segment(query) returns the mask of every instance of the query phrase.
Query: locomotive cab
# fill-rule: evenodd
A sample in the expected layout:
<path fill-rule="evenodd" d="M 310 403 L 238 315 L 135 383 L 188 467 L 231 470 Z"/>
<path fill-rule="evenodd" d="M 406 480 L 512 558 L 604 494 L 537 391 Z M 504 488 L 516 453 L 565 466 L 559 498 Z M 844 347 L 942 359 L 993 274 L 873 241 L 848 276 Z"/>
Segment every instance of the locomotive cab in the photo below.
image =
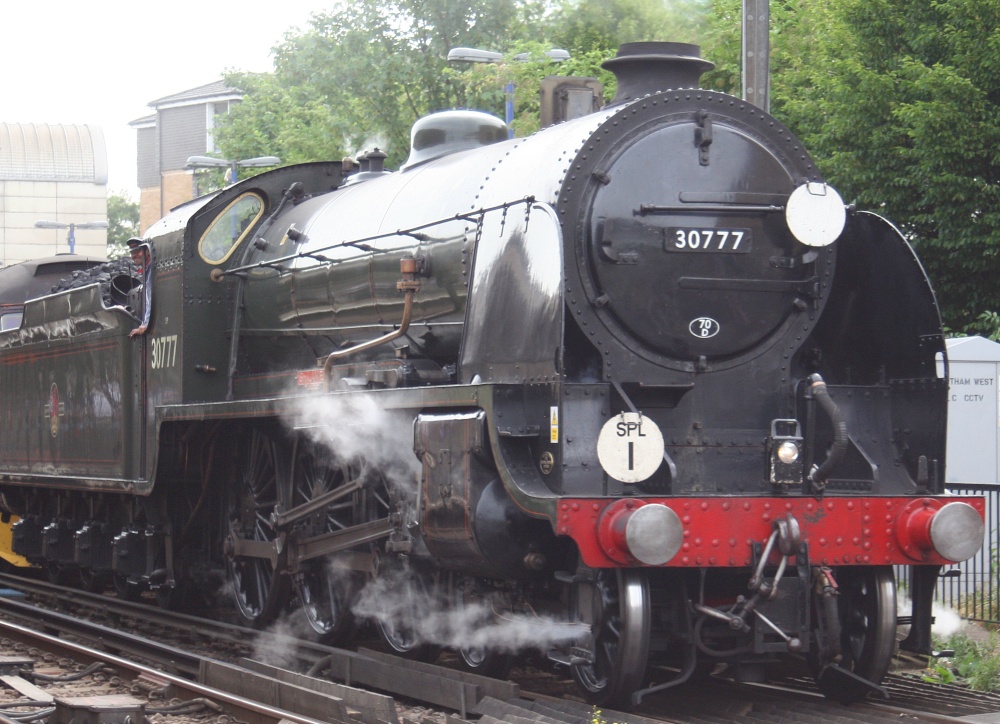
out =
<path fill-rule="evenodd" d="M 230 363 L 238 349 L 231 344 L 234 337 L 239 341 L 243 315 L 241 289 L 247 276 L 278 275 L 281 269 L 266 266 L 270 260 L 286 255 L 295 244 L 286 235 L 273 244 L 261 240 L 261 233 L 273 223 L 275 215 L 311 196 L 339 187 L 343 179 L 340 162 L 310 164 L 267 172 L 230 186 L 218 193 L 190 202 L 150 228 L 146 235 L 156 258 L 154 285 L 154 318 L 149 336 L 150 370 L 155 405 L 178 404 L 232 399 L 236 368 Z M 251 254 L 258 265 L 256 270 L 234 273 L 230 271 L 245 265 Z M 285 345 L 273 345 L 270 356 L 295 355 L 295 351 L 284 352 Z M 249 377 L 258 370 L 246 364 L 238 370 Z M 243 359 L 253 358 L 252 351 L 243 355 Z M 291 337 L 288 347 L 297 347 Z"/>

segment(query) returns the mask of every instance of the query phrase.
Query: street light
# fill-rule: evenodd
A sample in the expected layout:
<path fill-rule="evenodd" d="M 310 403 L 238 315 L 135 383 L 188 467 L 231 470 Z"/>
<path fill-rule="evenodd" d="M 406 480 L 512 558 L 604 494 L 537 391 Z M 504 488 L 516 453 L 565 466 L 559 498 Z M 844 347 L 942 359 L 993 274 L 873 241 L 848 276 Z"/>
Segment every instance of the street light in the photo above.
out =
<path fill-rule="evenodd" d="M 186 169 L 221 168 L 228 168 L 227 180 L 231 183 L 235 183 L 238 179 L 238 167 L 257 168 L 276 166 L 281 163 L 281 159 L 275 156 L 267 156 L 238 160 L 228 160 L 205 156 L 189 156 L 186 162 Z"/>
<path fill-rule="evenodd" d="M 69 223 L 58 222 L 46 220 L 35 221 L 34 227 L 38 228 L 49 229 L 68 229 L 67 240 L 71 254 L 75 254 L 75 229 L 108 229 L 108 221 L 98 221 L 77 223 L 73 222 Z"/>
<path fill-rule="evenodd" d="M 554 62 L 560 62 L 568 60 L 572 57 L 567 50 L 555 48 L 543 52 L 544 55 Z M 530 54 L 525 52 L 514 55 L 514 60 L 520 62 L 527 62 L 530 58 Z"/>
<path fill-rule="evenodd" d="M 447 60 L 451 62 L 492 63 L 502 63 L 504 55 L 498 52 L 466 47 L 452 48 L 448 53 Z M 508 126 L 508 137 L 512 139 L 514 134 L 512 124 L 514 116 L 514 82 L 507 82 L 504 87 L 506 99 L 505 106 L 505 121 Z M 553 48 L 542 53 L 554 62 L 560 62 L 570 59 L 570 53 L 564 49 Z M 519 53 L 513 56 L 514 61 L 523 62 L 530 60 L 530 53 Z"/>
<path fill-rule="evenodd" d="M 473 62 L 482 63 L 499 62 L 503 60 L 503 54 L 497 52 L 465 47 L 458 47 L 450 50 L 447 57 L 447 61 L 462 62 Z M 556 63 L 570 59 L 570 53 L 563 49 L 551 49 L 542 53 Z M 530 60 L 530 54 L 525 52 L 513 56 L 515 61 L 524 62 Z"/>

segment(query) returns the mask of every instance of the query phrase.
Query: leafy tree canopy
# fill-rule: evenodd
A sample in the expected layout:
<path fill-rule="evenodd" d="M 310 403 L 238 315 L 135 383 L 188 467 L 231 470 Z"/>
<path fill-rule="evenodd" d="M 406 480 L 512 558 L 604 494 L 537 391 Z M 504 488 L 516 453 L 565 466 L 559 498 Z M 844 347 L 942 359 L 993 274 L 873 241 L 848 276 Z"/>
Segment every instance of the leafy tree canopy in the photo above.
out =
<path fill-rule="evenodd" d="M 786 0 L 772 3 L 772 112 L 791 127 L 804 143 L 827 178 L 857 206 L 886 214 L 914 244 L 936 287 L 946 326 L 954 331 L 997 335 L 995 311 L 1000 310 L 1000 285 L 995 281 L 1000 243 L 1000 33 L 1000 3 L 995 0 L 842 0 L 836 4 L 815 0 Z M 716 35 L 728 49 L 727 61 L 734 58 L 731 17 L 739 12 L 739 0 L 716 0 Z"/>
<path fill-rule="evenodd" d="M 125 256 L 127 252 L 126 242 L 128 238 L 139 235 L 139 204 L 135 201 L 124 191 L 108 193 L 107 201 L 108 225 L 107 242 L 107 258 L 113 259 Z"/>
<path fill-rule="evenodd" d="M 642 41 L 666 41 L 698 43 L 705 31 L 708 20 L 709 0 L 563 0 L 557 12 L 553 13 L 551 38 L 555 44 L 576 53 L 603 50 L 616 51 L 622 43 Z"/>
<path fill-rule="evenodd" d="M 552 74 L 596 77 L 604 83 L 606 99 L 614 94 L 614 77 L 599 67 L 624 42 L 668 39 L 694 41 L 707 21 L 707 0 L 533 0 L 338 0 L 329 12 L 314 14 L 306 32 L 288 35 L 275 49 L 275 73 L 229 75 L 226 81 L 245 92 L 245 98 L 216 132 L 217 142 L 228 158 L 278 155 L 285 163 L 334 158 L 379 146 L 389 154 L 387 165 L 398 166 L 407 156 L 411 123 L 428 112 L 459 107 L 482 109 L 504 117 L 505 85 L 515 85 L 516 131 L 523 135 L 538 128 L 538 92 L 541 79 Z M 504 52 L 505 60 L 496 64 L 448 64 L 447 51 L 462 46 Z M 571 50 L 573 59 L 555 67 L 542 51 L 561 46 Z M 529 62 L 514 62 L 514 54 L 529 53 Z"/>
<path fill-rule="evenodd" d="M 248 94 L 218 135 L 219 144 L 228 154 L 239 145 L 238 153 L 272 153 L 288 161 L 335 157 L 379 146 L 389 154 L 388 165 L 398 165 L 408 154 L 409 128 L 417 118 L 434 111 L 463 105 L 465 94 L 458 76 L 448 71 L 447 51 L 460 46 L 507 50 L 517 41 L 539 39 L 546 9 L 545 0 L 338 0 L 330 11 L 313 15 L 308 30 L 300 35 L 288 34 L 275 51 L 275 73 L 262 76 L 237 75 L 226 79 Z"/>
<path fill-rule="evenodd" d="M 506 84 L 513 84 L 515 115 L 512 125 L 517 136 L 527 136 L 540 128 L 540 89 L 543 79 L 552 75 L 596 78 L 602 83 L 605 102 L 614 96 L 615 82 L 613 74 L 601 68 L 601 64 L 615 54 L 601 49 L 574 53 L 569 60 L 555 63 L 544 54 L 553 46 L 549 43 L 517 43 L 501 62 L 486 64 L 458 64 L 444 72 L 454 77 L 460 89 L 461 106 L 491 113 L 505 118 Z"/>

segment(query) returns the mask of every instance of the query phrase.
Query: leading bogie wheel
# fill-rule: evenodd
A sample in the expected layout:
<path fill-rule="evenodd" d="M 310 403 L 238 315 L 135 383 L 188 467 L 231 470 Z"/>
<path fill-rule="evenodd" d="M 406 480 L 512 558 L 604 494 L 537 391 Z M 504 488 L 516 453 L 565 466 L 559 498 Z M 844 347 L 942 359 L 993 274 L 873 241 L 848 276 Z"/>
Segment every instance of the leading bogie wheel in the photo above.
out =
<path fill-rule="evenodd" d="M 642 687 L 648 661 L 651 620 L 650 590 L 647 576 L 642 571 L 625 569 L 604 569 L 593 571 L 593 581 L 584 581 L 576 584 L 577 609 L 594 611 L 591 627 L 592 635 L 591 662 L 573 665 L 571 669 L 573 677 L 589 702 L 601 706 L 630 707 L 632 693 Z M 591 597 L 589 602 L 583 601 L 584 596 Z"/>
<path fill-rule="evenodd" d="M 812 661 L 819 689 L 826 696 L 847 704 L 864 698 L 874 688 L 858 685 L 855 676 L 877 686 L 887 673 L 895 651 L 897 619 L 895 578 L 891 566 L 872 567 L 845 567 L 832 570 L 837 584 L 836 608 L 839 632 L 840 658 L 835 668 L 825 661 Z M 849 672 L 852 676 L 836 675 L 838 669 Z"/>
<path fill-rule="evenodd" d="M 497 625 L 497 611 L 503 608 L 473 585 L 458 586 L 459 590 L 454 599 L 454 606 L 460 618 L 472 632 L 488 631 Z M 514 659 L 513 652 L 486 645 L 472 645 L 456 648 L 459 666 L 469 672 L 494 678 L 507 678 Z M 489 636 L 489 640 L 494 640 L 495 636 Z"/>
<path fill-rule="evenodd" d="M 416 661 L 434 662 L 441 653 L 441 646 L 424 641 L 420 631 L 421 622 L 425 620 L 431 599 L 426 582 L 419 573 L 408 568 L 409 567 L 395 567 L 388 580 L 392 583 L 392 596 L 383 596 L 377 604 L 381 607 L 375 617 L 377 628 L 382 639 L 391 652 Z"/>
<path fill-rule="evenodd" d="M 474 647 L 460 648 L 458 652 L 460 666 L 467 671 L 484 676 L 502 679 L 507 677 L 513 664 L 513 654 L 488 647 L 476 646 Z"/>

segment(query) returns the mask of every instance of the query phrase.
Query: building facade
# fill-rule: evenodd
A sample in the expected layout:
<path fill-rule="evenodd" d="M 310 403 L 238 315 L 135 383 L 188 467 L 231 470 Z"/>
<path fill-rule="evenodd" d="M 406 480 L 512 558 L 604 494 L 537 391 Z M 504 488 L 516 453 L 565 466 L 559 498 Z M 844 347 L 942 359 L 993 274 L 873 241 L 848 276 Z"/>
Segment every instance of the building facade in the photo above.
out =
<path fill-rule="evenodd" d="M 225 81 L 218 81 L 149 102 L 154 114 L 134 120 L 129 125 L 137 130 L 137 184 L 140 190 L 140 229 L 141 233 L 176 206 L 193 198 L 195 194 L 192 171 L 185 167 L 189 156 L 211 154 L 215 149 L 213 133 L 218 117 L 229 112 L 230 105 L 242 99 L 242 93 L 226 86 Z"/>
<path fill-rule="evenodd" d="M 76 228 L 78 224 L 92 225 L 107 222 L 107 154 L 103 131 L 99 126 L 31 123 L 0 123 L 0 264 L 8 265 L 32 259 L 70 252 L 97 257 L 105 257 L 108 231 L 101 228 Z M 37 222 L 43 222 L 53 228 L 37 228 Z"/>

